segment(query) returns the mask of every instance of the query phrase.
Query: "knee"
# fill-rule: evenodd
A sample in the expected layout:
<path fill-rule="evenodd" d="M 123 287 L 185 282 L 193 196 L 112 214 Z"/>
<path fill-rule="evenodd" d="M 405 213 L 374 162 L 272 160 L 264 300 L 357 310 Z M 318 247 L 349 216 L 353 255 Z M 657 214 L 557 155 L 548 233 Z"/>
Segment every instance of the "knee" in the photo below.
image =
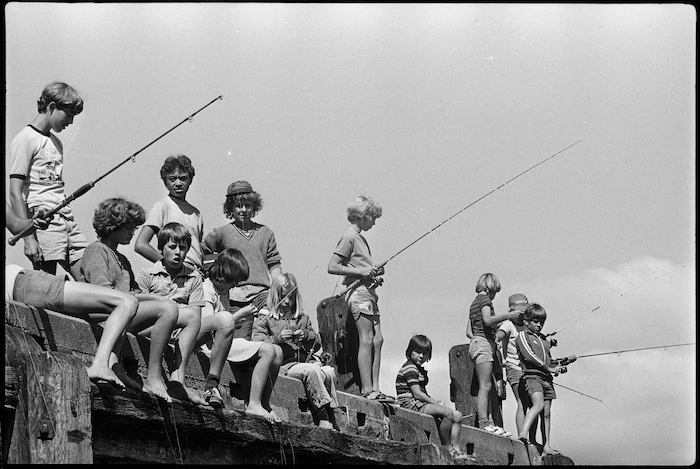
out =
<path fill-rule="evenodd" d="M 454 423 L 462 423 L 463 416 L 461 412 L 456 410 L 452 412 L 452 419 Z"/>
<path fill-rule="evenodd" d="M 128 314 L 129 318 L 134 318 L 136 315 L 139 303 L 139 301 L 132 295 L 126 294 L 120 303 Z"/>
<path fill-rule="evenodd" d="M 376 334 L 374 337 L 373 342 L 374 348 L 377 349 L 381 349 L 383 345 L 384 340 L 382 335 L 380 334 Z"/>

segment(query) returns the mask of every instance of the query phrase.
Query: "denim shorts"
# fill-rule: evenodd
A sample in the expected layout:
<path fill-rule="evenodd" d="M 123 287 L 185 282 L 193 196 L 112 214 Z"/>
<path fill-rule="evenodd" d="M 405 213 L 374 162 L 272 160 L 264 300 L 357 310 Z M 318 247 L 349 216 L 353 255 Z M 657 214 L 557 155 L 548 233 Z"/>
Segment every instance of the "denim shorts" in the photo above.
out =
<path fill-rule="evenodd" d="M 556 395 L 552 381 L 546 380 L 538 376 L 524 376 L 525 386 L 527 390 L 529 397 L 536 392 L 540 392 L 544 394 L 544 400 L 549 400 L 556 399 Z"/>
<path fill-rule="evenodd" d="M 65 279 L 37 270 L 22 270 L 18 274 L 15 280 L 13 291 L 13 296 L 14 300 L 35 307 L 60 312 L 64 312 L 64 299 Z"/>
<path fill-rule="evenodd" d="M 469 355 L 476 365 L 477 364 L 494 361 L 494 350 L 490 342 L 485 337 L 475 336 L 471 339 L 469 346 Z"/>
<path fill-rule="evenodd" d="M 379 323 L 378 297 L 364 286 L 360 286 L 352 291 L 347 298 L 348 308 L 354 320 L 356 321 L 363 315 L 372 319 L 374 324 Z"/>

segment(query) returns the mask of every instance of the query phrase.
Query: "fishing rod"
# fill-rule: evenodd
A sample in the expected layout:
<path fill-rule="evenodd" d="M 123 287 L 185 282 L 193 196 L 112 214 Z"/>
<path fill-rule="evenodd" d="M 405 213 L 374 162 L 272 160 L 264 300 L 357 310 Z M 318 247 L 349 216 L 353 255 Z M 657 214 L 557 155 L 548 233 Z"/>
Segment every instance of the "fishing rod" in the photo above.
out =
<path fill-rule="evenodd" d="M 384 267 L 390 261 L 427 236 L 431 233 L 463 212 L 495 192 L 532 170 L 557 156 L 572 147 L 584 140 L 582 138 L 574 143 L 562 149 L 520 173 L 514 177 L 464 207 L 445 220 L 434 227 L 400 250 L 385 261 L 376 267 Z M 364 281 L 366 276 L 355 281 L 342 291 L 334 296 L 338 298 L 357 286 L 360 282 Z M 377 277 L 373 277 L 373 281 L 381 286 L 381 280 Z"/>
<path fill-rule="evenodd" d="M 87 183 L 78 189 L 51 210 L 43 213 L 42 218 L 49 220 L 64 207 L 90 190 L 94 185 L 130 160 L 134 162 L 137 155 L 143 151 L 187 121 L 191 122 L 194 116 L 218 100 L 222 100 L 224 96 L 220 95 L 187 117 L 133 154 L 98 178 L 91 182 Z M 33 225 L 29 225 L 19 233 L 8 240 L 11 246 L 15 245 L 19 239 L 33 233 L 36 229 Z"/>
<path fill-rule="evenodd" d="M 609 355 L 613 354 L 617 354 L 647 350 L 664 348 L 682 347 L 680 346 L 697 345 L 694 343 L 684 343 L 682 344 L 676 344 L 659 346 L 638 348 L 636 349 L 629 349 L 617 351 L 606 352 L 590 354 L 576 356 L 578 359 L 583 358 Z"/>
<path fill-rule="evenodd" d="M 658 276 L 644 282 L 623 293 L 600 305 L 596 307 L 587 313 L 577 318 L 561 327 L 555 331 L 544 335 L 545 338 L 553 336 L 559 332 L 566 327 L 578 321 L 591 314 L 597 310 L 635 290 L 672 272 L 672 271 Z M 686 267 L 683 264 L 680 268 Z"/>

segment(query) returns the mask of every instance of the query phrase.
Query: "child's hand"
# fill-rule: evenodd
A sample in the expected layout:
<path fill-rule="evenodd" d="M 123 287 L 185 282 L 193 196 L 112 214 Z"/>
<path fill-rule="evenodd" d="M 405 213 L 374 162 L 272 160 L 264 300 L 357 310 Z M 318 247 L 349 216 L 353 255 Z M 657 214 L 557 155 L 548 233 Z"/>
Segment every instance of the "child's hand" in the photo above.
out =
<path fill-rule="evenodd" d="M 285 341 L 287 341 L 293 338 L 295 333 L 296 332 L 289 329 L 283 329 L 280 333 L 280 337 Z"/>
<path fill-rule="evenodd" d="M 508 311 L 507 316 L 508 314 L 508 319 L 511 320 L 517 319 L 524 313 L 518 310 L 510 310 L 512 311 Z"/>
<path fill-rule="evenodd" d="M 385 273 L 384 266 L 380 265 L 377 265 L 372 268 L 370 275 L 374 277 L 382 276 Z"/>
<path fill-rule="evenodd" d="M 293 334 L 294 336 L 294 340 L 301 340 L 304 334 L 304 330 L 300 329 L 296 330 Z"/>

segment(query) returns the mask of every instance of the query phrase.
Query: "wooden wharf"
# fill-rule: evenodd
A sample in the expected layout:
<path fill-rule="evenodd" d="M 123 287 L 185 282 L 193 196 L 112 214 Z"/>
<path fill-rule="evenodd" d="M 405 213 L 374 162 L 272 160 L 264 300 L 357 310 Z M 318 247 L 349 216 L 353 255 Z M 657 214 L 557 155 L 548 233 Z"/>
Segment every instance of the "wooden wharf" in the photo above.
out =
<path fill-rule="evenodd" d="M 411 465 L 454 464 L 446 448 L 440 444 L 436 423 L 432 417 L 391 405 L 370 401 L 350 392 L 338 391 L 339 407 L 334 414 L 341 431 L 322 429 L 314 424 L 302 384 L 294 378 L 279 375 L 270 403 L 284 422 L 272 424 L 259 417 L 244 414 L 249 369 L 227 365 L 221 377 L 221 387 L 226 409 L 218 410 L 175 400 L 169 404 L 143 392 L 118 389 L 109 384 L 94 384 L 88 380 L 86 366 L 91 363 L 102 330 L 100 325 L 16 302 L 5 301 L 5 401 L 2 418 L 3 464 L 54 463 L 271 464 L 388 464 Z M 574 463 L 564 455 L 540 457 L 541 448 L 491 434 L 463 424 L 462 444 L 472 458 L 461 465 L 569 465 Z M 145 377 L 149 340 L 128 334 L 121 354 L 125 370 L 137 382 Z M 451 393 L 457 409 L 465 413 L 473 398 L 466 390 L 468 366 L 452 376 Z M 187 385 L 202 391 L 208 366 L 207 356 L 200 352 L 190 362 L 186 377 Z M 172 369 L 174 351 L 171 346 L 164 359 L 165 369 Z"/>

